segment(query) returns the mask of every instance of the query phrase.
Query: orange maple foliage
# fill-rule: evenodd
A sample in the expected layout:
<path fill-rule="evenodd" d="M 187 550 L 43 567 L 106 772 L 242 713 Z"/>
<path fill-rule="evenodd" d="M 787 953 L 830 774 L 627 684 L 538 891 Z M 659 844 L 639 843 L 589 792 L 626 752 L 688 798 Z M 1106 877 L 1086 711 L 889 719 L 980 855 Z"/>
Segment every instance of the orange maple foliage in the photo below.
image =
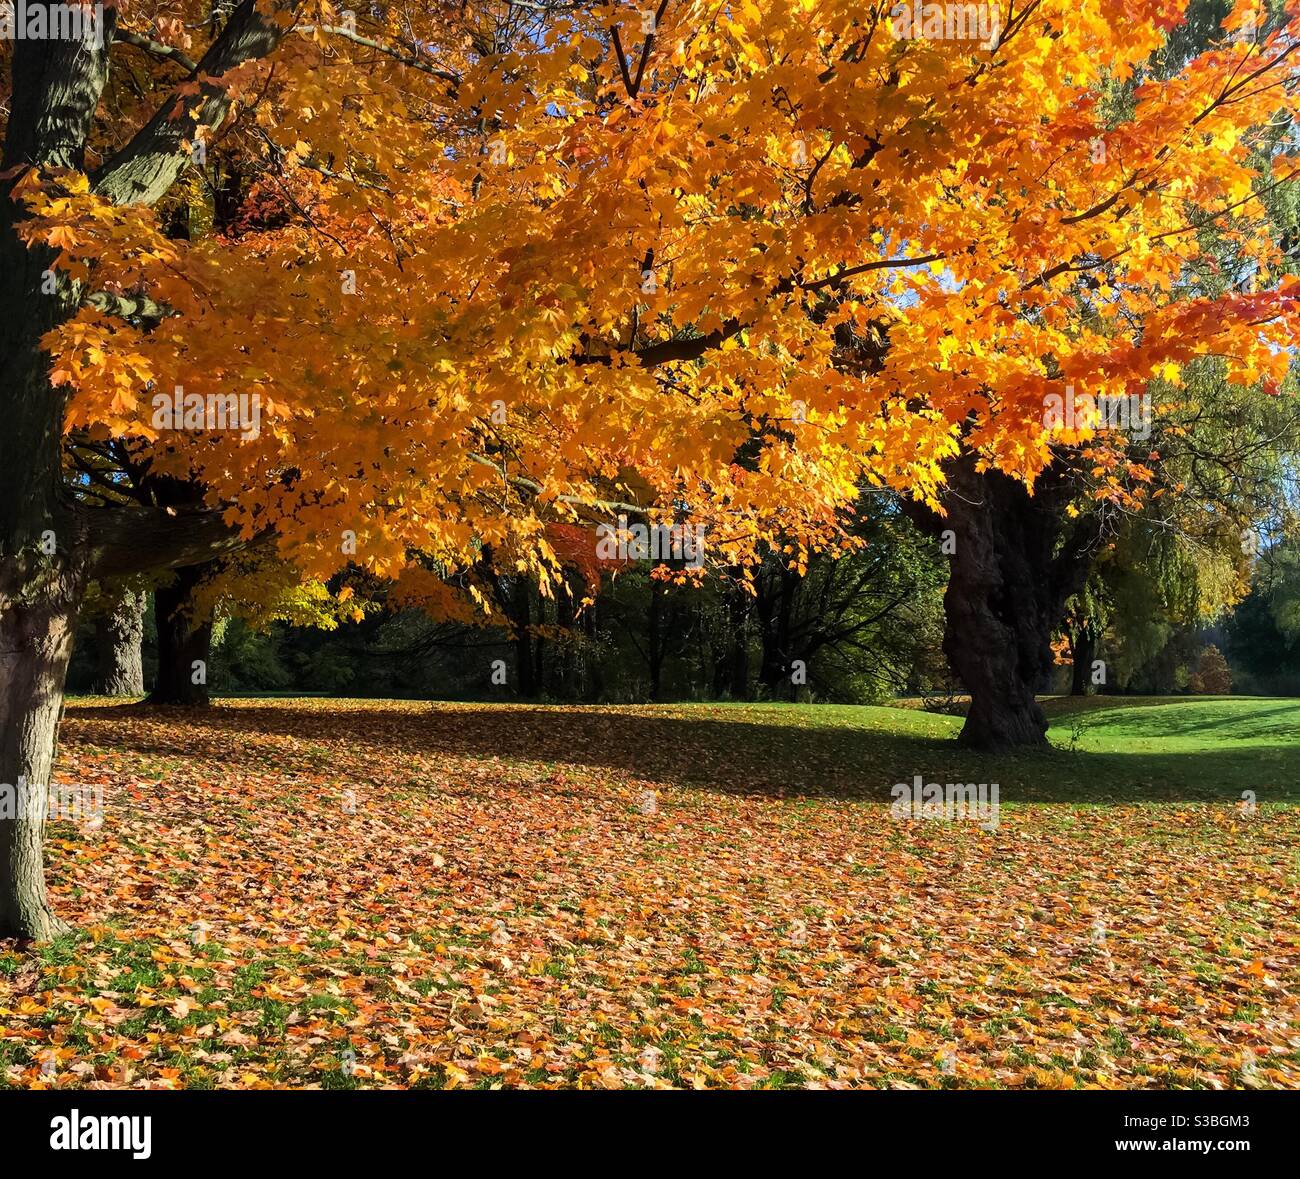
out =
<path fill-rule="evenodd" d="M 278 214 L 237 237 L 170 241 L 144 209 L 110 207 L 76 175 L 29 179 L 29 236 L 59 248 L 62 268 L 109 291 L 145 293 L 174 312 L 149 331 L 89 306 L 48 336 L 57 381 L 73 387 L 67 425 L 148 446 L 155 469 L 195 477 L 247 537 L 274 530 L 282 557 L 317 579 L 351 562 L 393 577 L 414 557 L 463 570 L 489 545 L 552 580 L 556 562 L 546 529 L 626 500 L 664 520 L 687 514 L 707 526 L 711 560 L 742 564 L 779 531 L 805 548 L 842 542 L 836 519 L 864 484 L 888 485 L 936 503 L 945 461 L 966 447 L 986 464 L 1032 482 L 1056 446 L 1094 438 L 1087 418 L 1064 428 L 1044 421 L 1050 396 L 1127 397 L 1200 355 L 1224 356 L 1230 381 L 1281 380 L 1294 334 L 1300 286 L 1240 213 L 1298 167 L 1284 151 L 1262 172 L 1250 154 L 1295 81 L 1295 30 L 1223 39 L 1166 80 L 1150 79 L 1145 65 L 1183 13 L 1178 0 L 1046 0 L 1021 6 L 988 47 L 967 39 L 908 37 L 888 4 L 824 0 L 725 6 L 669 0 L 650 31 L 623 5 L 530 14 L 511 5 L 427 6 L 414 29 L 381 21 L 358 40 L 328 32 L 340 18 L 326 3 L 310 9 L 276 54 L 224 79 L 243 106 L 215 139 L 265 173 L 256 194 Z M 264 426 L 256 437 L 158 431 L 150 422 L 150 397 L 175 389 L 259 396 Z M 1210 223 L 1257 268 L 1255 288 L 1189 299 L 1177 288 Z M 1097 441 L 1095 474 L 1114 491 L 1135 470 Z M 1136 75 L 1128 114 L 1107 98 Z"/>

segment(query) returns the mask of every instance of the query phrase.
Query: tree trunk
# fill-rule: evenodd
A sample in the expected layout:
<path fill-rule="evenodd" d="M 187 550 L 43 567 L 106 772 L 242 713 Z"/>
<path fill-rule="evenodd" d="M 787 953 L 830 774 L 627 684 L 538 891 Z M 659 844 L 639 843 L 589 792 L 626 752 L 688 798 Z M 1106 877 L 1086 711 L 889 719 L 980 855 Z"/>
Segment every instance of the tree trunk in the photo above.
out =
<path fill-rule="evenodd" d="M 143 655 L 144 614 L 148 596 L 142 592 L 125 590 L 110 608 L 95 618 L 97 672 L 91 689 L 92 694 L 106 696 L 144 696 Z"/>
<path fill-rule="evenodd" d="M 796 693 L 792 678 L 791 622 L 799 578 L 797 573 L 786 568 L 777 557 L 778 563 L 770 578 L 760 573 L 758 601 L 761 623 L 760 633 L 762 646 L 759 679 L 772 698 L 782 697 L 794 699 Z"/>
<path fill-rule="evenodd" d="M 529 579 L 515 574 L 513 581 L 511 604 L 511 620 L 515 633 L 516 671 L 518 682 L 517 690 L 520 696 L 527 699 L 536 698 L 537 691 L 531 622 L 531 588 Z"/>
<path fill-rule="evenodd" d="M 972 698 L 959 741 L 973 748 L 995 750 L 1046 745 L 1047 719 L 1036 698 L 1054 666 L 1050 640 L 1064 613 L 1065 601 L 1081 587 L 1088 568 L 1090 520 L 1080 517 L 1067 537 L 1065 507 L 1071 496 L 1068 470 L 1050 468 L 1041 475 L 1032 497 L 1021 483 L 995 471 L 976 472 L 973 457 L 965 455 L 948 466 L 948 489 L 942 501 L 948 515 L 940 517 L 913 503 L 905 504 L 908 515 L 933 536 L 951 530 L 954 542 L 945 605 L 944 653 Z"/>
<path fill-rule="evenodd" d="M 666 652 L 666 640 L 663 616 L 664 582 L 651 578 L 649 584 L 648 627 L 648 666 L 650 682 L 650 701 L 660 702 L 662 687 L 662 673 Z"/>
<path fill-rule="evenodd" d="M 1091 672 L 1097 645 L 1097 638 L 1095 628 L 1089 623 L 1080 627 L 1073 633 L 1071 641 L 1072 657 L 1072 673 L 1071 696 L 1084 696 L 1089 694 L 1091 685 Z"/>
<path fill-rule="evenodd" d="M 156 589 L 154 607 L 158 641 L 158 670 L 156 682 L 147 702 L 152 704 L 200 707 L 209 704 L 207 677 L 210 667 L 213 621 L 211 612 L 196 608 L 193 591 L 211 570 L 211 563 L 183 568 L 177 571 L 173 584 Z"/>
<path fill-rule="evenodd" d="M 79 169 L 84 162 L 84 142 L 107 68 L 107 49 L 61 41 L 16 41 L 12 51 L 12 97 L 1 170 L 6 178 L 0 191 L 0 394 L 4 423 L 0 433 L 0 780 L 10 801 L 0 813 L 0 935 L 46 940 L 63 929 L 51 910 L 44 881 L 43 844 L 49 786 L 64 684 L 84 582 L 71 511 L 61 492 L 60 449 L 65 391 L 50 388 L 47 358 L 38 345 L 41 336 L 69 316 L 79 300 L 79 288 L 63 280 L 50 291 L 45 276 L 54 254 L 43 247 L 27 249 L 14 230 L 22 215 L 8 195 L 13 176 L 27 162 Z"/>
<path fill-rule="evenodd" d="M 575 695 L 577 668 L 576 594 L 572 578 L 566 573 L 557 589 L 555 604 L 557 628 L 560 634 L 553 662 L 552 693 L 562 699 L 572 699 Z"/>
<path fill-rule="evenodd" d="M 57 578 L 38 594 L 32 593 L 24 600 L 0 599 L 0 782 L 13 789 L 0 804 L 0 935 L 47 940 L 67 928 L 53 915 L 46 890 L 42 850 L 64 681 L 74 638 L 79 588 L 71 578 Z"/>
<path fill-rule="evenodd" d="M 715 665 L 714 684 L 714 696 L 728 695 L 731 700 L 747 700 L 749 696 L 749 652 L 747 642 L 747 623 L 751 603 L 748 595 L 737 585 L 728 584 L 724 590 L 726 605 L 727 631 L 722 644 L 721 656 Z"/>
<path fill-rule="evenodd" d="M 537 632 L 534 638 L 534 694 L 539 698 L 543 696 L 547 690 L 545 653 L 546 599 L 539 589 L 537 596 Z"/>
<path fill-rule="evenodd" d="M 603 655 L 598 646 L 598 633 L 597 619 L 598 601 L 593 601 L 582 612 L 583 649 L 581 666 L 584 679 L 584 695 L 587 701 L 598 702 L 604 694 Z"/>

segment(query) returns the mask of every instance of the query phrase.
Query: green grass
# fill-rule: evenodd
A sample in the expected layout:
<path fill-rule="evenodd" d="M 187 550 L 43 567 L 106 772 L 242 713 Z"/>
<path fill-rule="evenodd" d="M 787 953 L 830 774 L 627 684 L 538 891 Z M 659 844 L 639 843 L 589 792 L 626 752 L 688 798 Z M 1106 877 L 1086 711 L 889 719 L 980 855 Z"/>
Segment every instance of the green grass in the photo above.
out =
<path fill-rule="evenodd" d="M 1256 790 L 1260 802 L 1300 799 L 1300 700 L 1256 697 L 1142 698 L 1093 697 L 1082 699 L 1058 698 L 1047 702 L 1053 744 L 1074 750 L 1072 756 L 1085 766 L 1118 775 L 1126 772 L 1136 780 L 1149 779 L 1191 798 L 1215 798 L 1245 790 Z"/>
<path fill-rule="evenodd" d="M 1203 749 L 1262 747 L 1291 747 L 1300 741 L 1300 700 L 1256 697 L 1152 698 L 1096 697 L 1081 698 L 1060 697 L 1047 700 L 1047 711 L 1054 720 L 1058 737 L 1065 724 L 1085 723 L 1090 745 L 1109 742 L 1123 752 L 1193 753 Z"/>

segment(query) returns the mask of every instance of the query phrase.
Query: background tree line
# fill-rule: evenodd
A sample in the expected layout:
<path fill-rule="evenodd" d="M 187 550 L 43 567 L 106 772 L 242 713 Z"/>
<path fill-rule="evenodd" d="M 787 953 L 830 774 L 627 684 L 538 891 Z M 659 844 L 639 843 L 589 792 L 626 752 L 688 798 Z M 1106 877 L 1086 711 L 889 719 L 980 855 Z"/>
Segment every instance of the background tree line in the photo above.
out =
<path fill-rule="evenodd" d="M 360 621 L 342 620 L 299 603 L 297 615 L 281 609 L 252 611 L 232 597 L 232 573 L 215 562 L 182 570 L 153 587 L 141 582 L 94 587 L 79 629 L 68 683 L 74 692 L 149 699 L 166 705 L 203 705 L 213 693 L 269 692 L 452 699 L 508 699 L 614 703 L 686 700 L 769 700 L 880 703 L 903 695 L 947 708 L 962 690 L 943 656 L 943 597 L 948 560 L 939 543 L 919 532 L 888 497 L 867 496 L 855 530 L 866 547 L 838 558 L 819 553 L 801 574 L 774 552 L 754 574 L 752 591 L 718 571 L 693 584 L 677 584 L 645 560 L 595 572 L 600 592 L 589 582 L 594 567 L 569 567 L 566 583 L 549 597 L 526 574 L 497 578 L 499 616 L 490 626 L 443 620 L 375 598 Z M 1249 591 L 1239 604 L 1208 619 L 1198 612 L 1188 563 L 1159 550 L 1169 534 L 1132 523 L 1124 544 L 1108 552 L 1083 591 L 1073 597 L 1055 641 L 1056 663 L 1038 686 L 1043 693 L 1158 695 L 1189 692 L 1300 695 L 1300 544 L 1291 538 L 1266 545 L 1252 563 Z M 203 683 L 194 683 L 193 659 L 204 662 Z"/>

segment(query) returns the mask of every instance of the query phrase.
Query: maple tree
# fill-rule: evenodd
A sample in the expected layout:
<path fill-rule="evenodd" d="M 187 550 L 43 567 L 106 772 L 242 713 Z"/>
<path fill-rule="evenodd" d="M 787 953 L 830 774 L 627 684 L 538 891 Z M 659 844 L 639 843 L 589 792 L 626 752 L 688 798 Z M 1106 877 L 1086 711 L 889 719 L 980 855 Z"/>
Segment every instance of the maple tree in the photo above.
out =
<path fill-rule="evenodd" d="M 1032 687 L 1074 576 L 1053 528 L 1030 526 L 1053 493 L 1056 448 L 1086 442 L 1095 422 L 1060 431 L 1043 420 L 1048 395 L 1129 396 L 1201 354 L 1224 356 L 1230 382 L 1281 381 L 1298 300 L 1274 240 L 1254 234 L 1239 214 L 1297 168 L 1285 143 L 1261 165 L 1252 150 L 1295 83 L 1291 10 L 1254 34 L 1221 40 L 1164 78 L 1137 77 L 1183 13 L 1178 1 L 1010 4 L 994 41 L 900 36 L 888 5 L 825 0 L 725 6 L 665 0 L 645 16 L 623 6 L 433 4 L 355 25 L 328 4 L 243 1 L 216 20 L 204 5 L 109 8 L 103 46 L 20 40 L 7 50 L 10 78 L 0 236 L 0 375 L 9 425 L 0 471 L 1 778 L 47 783 L 73 618 L 90 579 L 204 561 L 239 544 L 266 543 L 306 581 L 356 567 L 444 610 L 484 607 L 492 572 L 526 573 L 550 593 L 561 571 L 547 528 L 623 511 L 706 526 L 710 561 L 743 571 L 778 540 L 799 572 L 815 548 L 852 545 L 841 520 L 865 483 L 894 487 L 955 534 L 946 651 L 974 698 L 964 738 L 989 747 L 1043 739 Z M 156 475 L 186 482 L 203 498 L 184 507 L 76 503 L 64 440 L 130 440 Z M 0 930 L 43 936 L 57 929 L 40 877 L 41 825 L 10 823 L 0 834 Z M 239 200 L 238 231 L 170 237 L 161 215 L 211 151 L 214 203 Z M 1207 219 L 1254 265 L 1254 288 L 1191 296 L 1174 288 L 1199 252 Z M 212 431 L 200 416 L 159 425 L 154 399 L 171 393 L 257 397 L 261 429 Z M 1097 446 L 1104 495 L 1122 496 L 1133 465 Z M 1009 590 L 1056 560 L 1062 571 L 1021 596 Z M 1229 27 L 1240 32 L 1252 6 L 1239 4 Z"/>

